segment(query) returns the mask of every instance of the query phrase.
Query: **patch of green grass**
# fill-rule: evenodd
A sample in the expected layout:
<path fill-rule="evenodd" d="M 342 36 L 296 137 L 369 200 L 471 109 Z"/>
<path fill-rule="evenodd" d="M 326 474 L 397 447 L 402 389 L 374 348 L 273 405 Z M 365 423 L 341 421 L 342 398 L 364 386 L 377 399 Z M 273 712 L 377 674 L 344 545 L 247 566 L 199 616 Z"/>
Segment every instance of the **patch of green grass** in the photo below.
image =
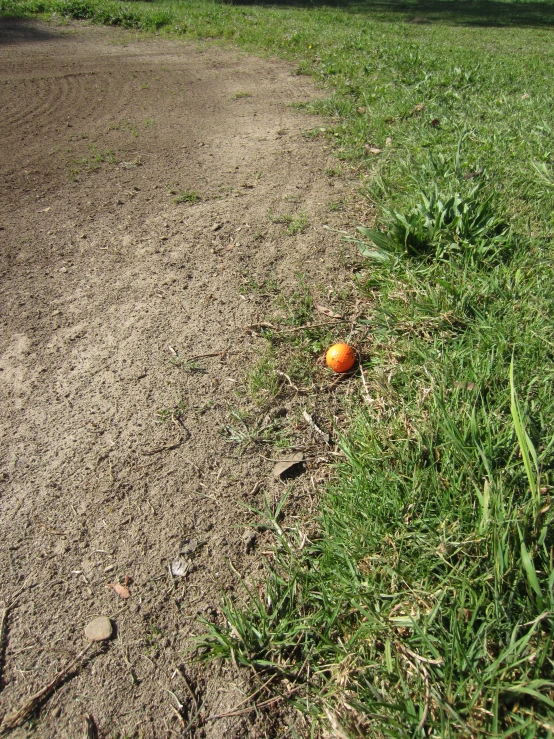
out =
<path fill-rule="evenodd" d="M 303 274 L 297 272 L 296 277 L 298 287 L 289 294 L 281 293 L 278 297 L 277 305 L 279 306 L 284 314 L 283 323 L 293 326 L 301 326 L 311 321 L 314 309 L 314 301 L 312 292 Z"/>
<path fill-rule="evenodd" d="M 147 648 L 150 653 L 156 653 L 159 649 L 159 642 L 163 634 L 161 628 L 155 624 L 150 624 L 147 630 L 145 637 Z"/>
<path fill-rule="evenodd" d="M 169 421 L 178 422 L 184 414 L 186 407 L 186 402 L 182 399 L 179 403 L 172 407 L 159 409 L 156 414 L 156 423 L 165 423 Z"/>
<path fill-rule="evenodd" d="M 229 408 L 229 421 L 223 425 L 221 431 L 226 441 L 237 446 L 240 450 L 244 451 L 253 446 L 268 445 L 281 446 L 284 433 L 279 423 L 276 419 L 253 417 L 251 413 L 247 411 Z M 255 379 L 254 384 L 257 391 L 262 390 L 260 385 Z M 281 444 L 276 443 L 281 439 Z"/>
<path fill-rule="evenodd" d="M 303 233 L 309 225 L 309 219 L 305 213 L 289 214 L 279 214 L 275 215 L 270 209 L 268 217 L 271 222 L 277 224 L 282 224 L 287 226 L 286 232 L 290 235 L 295 235 Z"/>
<path fill-rule="evenodd" d="M 279 214 L 275 215 L 271 209 L 268 213 L 268 217 L 271 223 L 280 224 L 289 224 L 293 221 L 293 216 L 289 214 Z"/>
<path fill-rule="evenodd" d="M 131 121 L 125 120 L 114 122 L 108 125 L 108 131 L 113 130 L 123 131 L 127 131 L 131 133 L 133 137 L 137 138 L 139 134 L 139 130 L 137 125 Z"/>
<path fill-rule="evenodd" d="M 247 273 L 246 273 L 243 280 L 243 284 L 239 288 L 239 293 L 243 295 L 250 294 L 255 294 L 264 297 L 270 297 L 278 295 L 280 292 L 280 287 L 278 282 L 275 278 L 271 278 L 258 282 Z M 254 238 L 257 236 L 254 233 Z"/>
<path fill-rule="evenodd" d="M 201 199 L 200 195 L 194 191 L 183 191 L 179 193 L 172 190 L 169 194 L 175 194 L 175 197 L 172 199 L 175 204 L 188 203 L 193 204 L 199 202 Z"/>
<path fill-rule="evenodd" d="M 249 395 L 255 400 L 259 402 L 263 402 L 270 398 L 276 397 L 280 389 L 280 380 L 275 371 L 275 361 L 270 355 L 262 357 L 258 363 L 248 372 L 247 379 L 247 384 Z"/>
<path fill-rule="evenodd" d="M 90 146 L 90 153 L 84 157 L 73 158 L 72 163 L 71 172 L 72 176 L 76 176 L 82 172 L 85 171 L 91 172 L 99 170 L 103 164 L 115 164 L 117 160 L 112 150 L 100 151 L 94 146 Z"/>
<path fill-rule="evenodd" d="M 333 341 L 333 331 L 338 329 L 332 323 L 328 325 L 321 321 L 321 316 L 317 313 L 311 288 L 307 283 L 304 275 L 297 273 L 297 288 L 289 292 L 280 291 L 273 296 L 278 314 L 269 317 L 269 327 L 262 327 L 262 334 L 268 343 L 273 356 L 279 359 L 278 365 L 289 377 L 294 384 L 306 390 L 315 388 L 314 382 L 321 372 L 316 362 L 323 354 L 325 350 Z"/>
<path fill-rule="evenodd" d="M 247 92 L 242 91 L 238 91 L 240 92 L 236 92 L 233 96 L 233 99 L 236 100 L 248 98 L 252 97 L 252 94 Z"/>
<path fill-rule="evenodd" d="M 303 213 L 299 213 L 294 216 L 290 222 L 287 229 L 287 233 L 291 236 L 301 234 L 305 232 L 309 225 L 309 220 L 307 215 Z"/>

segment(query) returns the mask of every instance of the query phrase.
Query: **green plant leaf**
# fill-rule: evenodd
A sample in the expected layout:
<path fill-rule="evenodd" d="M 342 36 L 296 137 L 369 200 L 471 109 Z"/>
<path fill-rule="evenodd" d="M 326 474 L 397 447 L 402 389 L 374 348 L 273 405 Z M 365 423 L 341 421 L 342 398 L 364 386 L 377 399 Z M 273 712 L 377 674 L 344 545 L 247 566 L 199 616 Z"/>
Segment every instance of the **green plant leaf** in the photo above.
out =
<path fill-rule="evenodd" d="M 515 389 L 514 374 L 514 361 L 512 356 L 510 368 L 511 411 L 512 418 L 522 457 L 536 509 L 535 513 L 538 513 L 538 505 L 540 501 L 539 478 L 539 470 L 536 452 L 532 442 L 524 426 Z"/>
<path fill-rule="evenodd" d="M 523 539 L 521 541 L 521 558 L 528 582 L 531 588 L 532 588 L 539 598 L 542 598 L 542 593 L 533 562 L 533 561 L 528 552 Z M 521 531 L 520 536 L 521 538 Z"/>

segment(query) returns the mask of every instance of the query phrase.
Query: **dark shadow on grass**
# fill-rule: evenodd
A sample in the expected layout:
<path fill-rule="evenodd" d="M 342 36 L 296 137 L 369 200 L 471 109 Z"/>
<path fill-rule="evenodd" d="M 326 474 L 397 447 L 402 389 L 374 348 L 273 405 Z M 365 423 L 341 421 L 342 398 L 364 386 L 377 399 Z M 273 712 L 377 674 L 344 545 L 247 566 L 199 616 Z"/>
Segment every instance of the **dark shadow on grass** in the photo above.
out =
<path fill-rule="evenodd" d="M 51 41 L 59 38 L 64 35 L 44 29 L 44 24 L 37 25 L 30 19 L 7 17 L 0 17 L 0 45 L 11 45 L 27 43 L 35 43 L 39 41 Z"/>
<path fill-rule="evenodd" d="M 326 8 L 341 9 L 347 12 L 367 15 L 379 20 L 403 20 L 417 24 L 439 23 L 453 25 L 492 27 L 549 27 L 554 25 L 554 2 L 511 2 L 507 0 L 413 0 L 392 0 L 388 2 L 372 0 L 230 0 L 225 4 L 282 8 L 322 9 Z"/>

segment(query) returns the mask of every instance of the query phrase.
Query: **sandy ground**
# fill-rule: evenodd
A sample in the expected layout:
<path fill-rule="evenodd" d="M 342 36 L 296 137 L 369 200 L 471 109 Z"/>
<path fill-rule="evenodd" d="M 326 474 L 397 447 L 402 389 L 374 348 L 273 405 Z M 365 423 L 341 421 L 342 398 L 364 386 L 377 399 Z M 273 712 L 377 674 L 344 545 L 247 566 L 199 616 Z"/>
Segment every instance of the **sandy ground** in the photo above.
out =
<path fill-rule="evenodd" d="M 87 714 L 100 737 L 208 737 L 285 736 L 299 717 L 273 710 L 214 719 L 242 702 L 252 689 L 249 674 L 224 666 L 195 664 L 190 649 L 201 618 L 220 618 L 221 591 L 236 592 L 234 568 L 250 578 L 261 572 L 270 541 L 247 532 L 250 515 L 239 503 L 261 505 L 264 494 L 278 498 L 286 488 L 272 479 L 272 464 L 258 448 L 242 451 L 226 441 L 222 428 L 234 410 L 252 406 L 249 398 L 236 392 L 263 349 L 263 339 L 245 328 L 265 317 L 269 299 L 247 287 L 271 278 L 284 293 L 294 288 L 296 271 L 305 274 L 322 301 L 332 301 L 332 290 L 348 270 L 348 250 L 325 225 L 342 228 L 346 215 L 329 211 L 329 204 L 352 196 L 357 182 L 324 174 L 337 164 L 320 140 L 303 135 L 321 123 L 290 107 L 321 93 L 287 64 L 218 48 L 141 38 L 129 33 L 85 25 L 6 21 L 0 24 L 0 273 L 1 277 L 0 396 L 0 603 L 22 592 L 7 616 L 0 656 L 0 717 L 44 685 L 86 645 L 82 628 L 97 615 L 110 616 L 116 629 L 113 640 L 91 651 L 82 665 L 13 736 L 82 737 Z M 318 467 L 316 463 L 293 483 L 292 498 L 299 509 L 309 509 L 317 498 Z M 291 236 L 268 215 L 305 213 L 310 223 L 304 233 Z M 258 411 L 286 419 L 294 404 L 284 393 Z M 296 451 L 310 444 L 310 428 L 298 424 Z M 126 583 L 131 597 L 122 600 L 109 583 Z M 185 576 L 171 576 L 170 564 L 182 559 Z M 173 202 L 183 192 L 198 194 L 197 202 Z M 219 353 L 196 360 L 196 371 L 181 360 Z"/>

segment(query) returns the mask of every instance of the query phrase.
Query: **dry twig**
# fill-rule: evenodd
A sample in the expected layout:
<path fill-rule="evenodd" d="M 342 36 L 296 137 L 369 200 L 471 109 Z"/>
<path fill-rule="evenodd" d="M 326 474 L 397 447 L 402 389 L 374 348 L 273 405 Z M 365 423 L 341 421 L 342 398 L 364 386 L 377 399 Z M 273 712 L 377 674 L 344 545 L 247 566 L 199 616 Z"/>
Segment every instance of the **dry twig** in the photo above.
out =
<path fill-rule="evenodd" d="M 284 377 L 287 381 L 290 387 L 296 391 L 297 393 L 301 394 L 305 393 L 309 391 L 309 388 L 299 388 L 295 385 L 292 382 L 290 377 L 285 373 L 281 371 L 277 370 L 275 370 L 275 374 Z"/>
<path fill-rule="evenodd" d="M 146 456 L 151 456 L 162 452 L 167 451 L 173 450 L 181 446 L 184 440 L 182 435 L 179 440 L 171 444 L 164 446 L 148 450 L 139 450 L 139 454 Z"/>
<path fill-rule="evenodd" d="M 0 736 L 1 736 L 14 729 L 22 723 L 28 716 L 32 714 L 43 701 L 47 699 L 50 695 L 80 663 L 82 659 L 95 644 L 91 642 L 67 665 L 61 670 L 56 675 L 49 683 L 22 703 L 17 710 L 5 716 L 0 726 Z"/>
<path fill-rule="evenodd" d="M 366 398 L 366 401 L 371 408 L 373 400 L 370 395 L 366 381 L 362 363 L 360 358 L 358 362 L 359 366 L 360 372 L 364 389 L 364 393 Z"/>
<path fill-rule="evenodd" d="M 312 429 L 317 434 L 322 438 L 324 442 L 328 444 L 330 440 L 330 435 L 327 433 L 322 431 L 317 425 L 314 421 L 311 415 L 304 409 L 303 414 L 304 418 Z"/>
<path fill-rule="evenodd" d="M 198 713 L 199 709 L 198 702 L 195 694 L 191 687 L 184 671 L 181 667 L 177 667 L 176 670 L 184 682 L 188 692 L 192 699 L 195 708 L 195 712 Z"/>
<path fill-rule="evenodd" d="M 231 711 L 211 716 L 206 719 L 206 722 L 216 720 L 221 718 L 242 715 L 261 708 L 267 707 L 281 700 L 284 700 L 294 693 L 301 689 L 302 685 L 296 687 L 289 691 L 287 695 L 279 695 L 248 707 L 236 711 L 237 708 L 252 698 L 270 682 L 272 678 L 271 678 L 250 696 L 235 707 Z"/>
<path fill-rule="evenodd" d="M 284 696 L 277 696 L 277 697 L 267 700 L 244 709 L 231 711 L 215 715 L 207 718 L 206 721 L 212 721 L 223 718 L 235 716 L 242 715 L 261 708 L 266 707 L 284 699 Z"/>
<path fill-rule="evenodd" d="M 85 717 L 85 723 L 83 735 L 83 739 L 97 739 L 98 733 L 96 725 L 93 717 L 88 713 Z"/>
<path fill-rule="evenodd" d="M 8 600 L 5 601 L 5 604 L 0 621 L 0 690 L 2 687 L 2 670 L 4 658 L 4 645 L 6 633 L 6 626 L 9 612 L 15 605 L 26 586 L 25 582 L 22 587 Z"/>

